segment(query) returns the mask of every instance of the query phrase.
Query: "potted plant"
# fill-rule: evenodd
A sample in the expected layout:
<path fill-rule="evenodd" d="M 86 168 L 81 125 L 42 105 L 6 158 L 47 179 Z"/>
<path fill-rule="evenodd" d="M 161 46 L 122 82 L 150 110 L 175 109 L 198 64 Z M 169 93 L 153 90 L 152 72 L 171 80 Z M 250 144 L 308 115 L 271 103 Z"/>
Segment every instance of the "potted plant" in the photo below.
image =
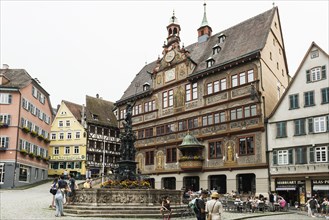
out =
<path fill-rule="evenodd" d="M 44 140 L 44 136 L 40 134 L 39 136 L 38 134 L 38 139 L 40 140 Z"/>
<path fill-rule="evenodd" d="M 20 152 L 21 153 L 25 156 L 28 152 L 24 149 L 21 149 Z"/>
<path fill-rule="evenodd" d="M 50 141 L 47 137 L 46 139 L 45 137 L 44 142 L 48 144 L 49 142 L 50 144 Z"/>
<path fill-rule="evenodd" d="M 41 160 L 42 156 L 41 158 L 41 155 L 37 155 L 36 158 L 39 160 Z"/>
<path fill-rule="evenodd" d="M 36 131 L 31 131 L 31 136 L 36 137 L 38 134 Z"/>
<path fill-rule="evenodd" d="M 8 128 L 9 125 L 7 123 L 1 122 L 0 123 L 0 128 Z"/>
<path fill-rule="evenodd" d="M 35 156 L 33 152 L 30 152 L 29 155 L 31 158 L 34 158 Z"/>
<path fill-rule="evenodd" d="M 24 126 L 23 125 L 22 130 L 23 132 L 28 133 L 30 132 L 30 129 L 28 127 Z"/>

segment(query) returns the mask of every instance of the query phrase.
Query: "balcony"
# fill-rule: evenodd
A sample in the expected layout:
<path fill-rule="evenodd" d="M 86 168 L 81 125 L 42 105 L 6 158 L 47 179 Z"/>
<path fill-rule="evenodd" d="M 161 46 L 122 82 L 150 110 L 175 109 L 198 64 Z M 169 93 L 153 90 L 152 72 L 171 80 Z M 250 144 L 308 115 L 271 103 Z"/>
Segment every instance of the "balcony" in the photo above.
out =
<path fill-rule="evenodd" d="M 195 171 L 198 170 L 202 170 L 204 160 L 202 156 L 203 155 L 203 151 L 204 145 L 203 145 L 193 136 L 189 134 L 187 134 L 184 138 L 182 144 L 178 147 L 182 154 L 182 156 L 179 160 L 179 164 L 181 169 L 185 171 L 189 171 L 191 170 Z"/>
<path fill-rule="evenodd" d="M 189 171 L 193 170 L 194 171 L 198 171 L 202 170 L 203 164 L 204 159 L 200 157 L 196 156 L 192 157 L 189 157 L 183 156 L 179 161 L 180 168 L 185 171 Z"/>

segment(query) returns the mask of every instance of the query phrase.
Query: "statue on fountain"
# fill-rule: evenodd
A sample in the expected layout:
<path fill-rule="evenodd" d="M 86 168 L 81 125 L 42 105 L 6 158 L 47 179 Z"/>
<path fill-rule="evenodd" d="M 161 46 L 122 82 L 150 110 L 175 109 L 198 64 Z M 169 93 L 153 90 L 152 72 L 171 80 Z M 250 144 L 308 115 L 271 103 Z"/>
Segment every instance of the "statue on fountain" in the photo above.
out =
<path fill-rule="evenodd" d="M 125 131 L 120 134 L 121 142 L 121 161 L 118 162 L 119 166 L 116 172 L 116 179 L 120 180 L 135 180 L 137 179 L 136 174 L 136 167 L 135 156 L 136 150 L 134 146 L 135 140 L 136 142 L 136 137 L 133 131 L 132 130 L 132 110 L 135 103 L 128 102 L 126 108 L 126 112 L 125 117 L 123 123 L 124 130 Z"/>

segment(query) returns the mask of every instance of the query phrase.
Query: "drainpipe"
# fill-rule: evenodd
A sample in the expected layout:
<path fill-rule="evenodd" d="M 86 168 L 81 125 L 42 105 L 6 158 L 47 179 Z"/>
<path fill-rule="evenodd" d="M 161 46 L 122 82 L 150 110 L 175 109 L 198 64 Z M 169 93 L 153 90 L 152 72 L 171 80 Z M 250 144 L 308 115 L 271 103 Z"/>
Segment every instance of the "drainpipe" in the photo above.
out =
<path fill-rule="evenodd" d="M 15 156 L 14 173 L 13 179 L 12 188 L 15 188 L 15 182 L 17 173 L 16 168 L 17 170 L 17 158 L 18 154 L 19 138 L 20 119 L 21 113 L 21 93 L 19 89 L 18 91 L 19 95 L 19 99 L 18 114 L 18 121 L 17 130 L 16 143 Z"/>

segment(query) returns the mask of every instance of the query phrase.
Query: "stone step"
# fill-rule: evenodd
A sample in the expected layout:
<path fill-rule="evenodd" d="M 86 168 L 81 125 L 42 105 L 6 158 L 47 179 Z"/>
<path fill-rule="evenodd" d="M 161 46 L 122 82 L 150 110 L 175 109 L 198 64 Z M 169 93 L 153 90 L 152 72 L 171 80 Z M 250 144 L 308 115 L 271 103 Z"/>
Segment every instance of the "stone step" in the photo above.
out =
<path fill-rule="evenodd" d="M 130 217 L 141 218 L 164 218 L 160 212 L 160 206 L 141 206 L 143 207 L 137 206 L 91 206 L 73 205 L 65 206 L 65 212 L 72 216 L 85 217 L 100 217 L 119 218 L 117 217 L 126 218 Z M 186 206 L 172 206 L 172 212 L 171 217 L 181 217 L 182 212 L 186 211 Z"/>

